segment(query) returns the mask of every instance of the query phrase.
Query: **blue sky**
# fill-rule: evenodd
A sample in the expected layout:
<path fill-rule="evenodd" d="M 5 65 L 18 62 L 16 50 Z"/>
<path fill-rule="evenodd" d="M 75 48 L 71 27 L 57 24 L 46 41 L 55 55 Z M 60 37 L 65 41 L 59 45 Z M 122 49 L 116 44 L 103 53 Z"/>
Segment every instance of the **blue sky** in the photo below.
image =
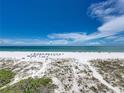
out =
<path fill-rule="evenodd" d="M 124 5 L 124 0 L 1 0 L 0 3 L 0 46 L 9 45 L 36 45 L 40 46 L 45 45 L 71 45 L 75 46 L 75 45 L 79 46 L 104 45 L 124 45 L 124 8 L 123 3 Z"/>

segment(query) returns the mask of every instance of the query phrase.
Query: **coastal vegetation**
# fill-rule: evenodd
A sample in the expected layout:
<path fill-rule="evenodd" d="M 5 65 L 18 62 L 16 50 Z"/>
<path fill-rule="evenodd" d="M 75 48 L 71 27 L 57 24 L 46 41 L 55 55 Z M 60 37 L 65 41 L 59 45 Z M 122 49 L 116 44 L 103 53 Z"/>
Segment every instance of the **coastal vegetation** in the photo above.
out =
<path fill-rule="evenodd" d="M 104 79 L 105 80 L 110 84 L 113 86 L 117 87 L 118 86 L 121 88 L 119 89 L 123 91 L 124 89 L 124 60 L 114 59 L 110 59 L 106 60 L 96 59 L 98 60 L 93 60 L 91 61 L 92 67 L 93 65 L 102 76 Z"/>
<path fill-rule="evenodd" d="M 63 58 L 51 59 L 45 58 L 45 63 L 44 60 L 32 61 L 21 60 L 13 59 L 9 59 L 5 58 L 7 59 L 1 59 L 0 62 L 0 70 L 1 79 L 0 81 L 2 82 L 1 85 L 0 93 L 124 93 L 124 60 L 122 59 L 97 59 L 89 61 L 86 63 L 82 61 L 81 62 L 76 59 L 72 58 Z M 13 84 L 13 80 L 19 80 L 19 81 Z M 117 89 L 123 92 L 117 92 L 116 89 Z M 102 81 L 100 77 L 104 78 L 102 79 Z"/>
<path fill-rule="evenodd" d="M 10 70 L 6 69 L 1 69 L 0 72 L 0 87 L 1 87 L 9 83 L 9 81 L 10 83 L 12 79 L 13 79 L 15 75 L 15 73 Z"/>
<path fill-rule="evenodd" d="M 32 79 L 34 78 L 30 78 L 23 80 L 21 80 L 21 81 L 17 83 L 2 90 L 1 91 L 0 93 L 53 93 L 54 91 L 54 85 L 52 84 L 52 80 L 51 79 L 46 77 L 41 77 L 43 78 L 38 78 Z"/>

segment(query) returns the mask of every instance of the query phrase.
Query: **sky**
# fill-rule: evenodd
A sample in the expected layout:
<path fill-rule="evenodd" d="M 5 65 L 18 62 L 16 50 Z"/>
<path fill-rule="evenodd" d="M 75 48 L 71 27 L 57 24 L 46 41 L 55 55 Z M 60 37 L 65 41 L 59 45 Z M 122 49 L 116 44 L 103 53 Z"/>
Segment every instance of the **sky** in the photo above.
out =
<path fill-rule="evenodd" d="M 32 45 L 37 46 L 52 46 L 56 45 L 61 46 L 123 46 L 124 44 L 124 0 L 0 0 L 0 46 L 28 46 Z"/>

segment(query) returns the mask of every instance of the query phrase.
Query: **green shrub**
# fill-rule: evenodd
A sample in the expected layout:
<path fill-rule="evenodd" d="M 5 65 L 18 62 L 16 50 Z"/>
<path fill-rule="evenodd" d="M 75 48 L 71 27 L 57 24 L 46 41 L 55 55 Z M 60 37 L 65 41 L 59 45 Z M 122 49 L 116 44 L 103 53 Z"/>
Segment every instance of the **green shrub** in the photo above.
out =
<path fill-rule="evenodd" d="M 14 73 L 10 70 L 5 69 L 1 69 L 0 72 L 0 87 L 4 86 L 5 85 L 10 82 L 11 82 L 11 79 L 14 78 L 15 74 L 16 73 Z"/>
<path fill-rule="evenodd" d="M 12 86 L 8 87 L 7 88 L 2 90 L 0 93 L 53 93 L 54 87 L 53 83 L 52 85 L 52 80 L 49 78 L 44 77 L 42 78 L 38 78 L 32 79 L 34 78 L 30 78 L 23 80 L 21 80 L 21 81 L 17 83 Z"/>

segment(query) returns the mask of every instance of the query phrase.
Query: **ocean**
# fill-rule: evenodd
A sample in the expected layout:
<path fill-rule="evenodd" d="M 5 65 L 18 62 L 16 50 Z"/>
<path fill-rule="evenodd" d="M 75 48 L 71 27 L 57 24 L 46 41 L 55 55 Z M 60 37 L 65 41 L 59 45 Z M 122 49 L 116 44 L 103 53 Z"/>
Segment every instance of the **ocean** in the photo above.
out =
<path fill-rule="evenodd" d="M 37 51 L 42 52 L 124 52 L 124 46 L 0 46 L 0 51 L 36 51 L 39 52 Z"/>

